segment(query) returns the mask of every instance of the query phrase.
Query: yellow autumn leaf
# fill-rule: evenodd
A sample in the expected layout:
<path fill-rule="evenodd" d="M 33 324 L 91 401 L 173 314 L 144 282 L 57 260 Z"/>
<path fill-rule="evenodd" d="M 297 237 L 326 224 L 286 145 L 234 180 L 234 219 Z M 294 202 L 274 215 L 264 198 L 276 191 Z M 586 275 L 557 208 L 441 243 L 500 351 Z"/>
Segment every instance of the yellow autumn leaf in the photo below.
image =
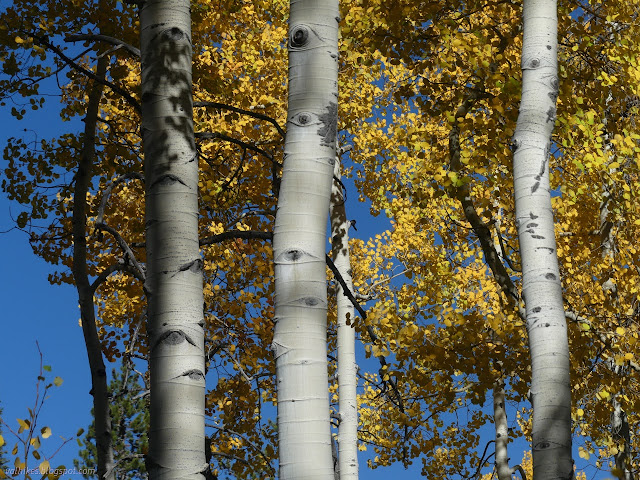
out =
<path fill-rule="evenodd" d="M 581 446 L 580 448 L 579 446 L 579 456 L 584 459 L 587 460 L 590 458 L 590 453 L 585 449 Z"/>
<path fill-rule="evenodd" d="M 41 433 L 42 437 L 46 439 L 47 438 L 51 436 L 52 432 L 50 428 L 51 427 L 46 426 L 41 429 Z"/>
<path fill-rule="evenodd" d="M 39 468 L 40 473 L 43 475 L 47 473 L 50 469 L 50 464 L 48 460 L 44 460 L 44 461 L 40 463 Z"/>
<path fill-rule="evenodd" d="M 16 419 L 20 427 L 19 428 L 18 433 L 22 433 L 24 431 L 29 429 L 30 428 L 30 424 L 29 420 Z"/>

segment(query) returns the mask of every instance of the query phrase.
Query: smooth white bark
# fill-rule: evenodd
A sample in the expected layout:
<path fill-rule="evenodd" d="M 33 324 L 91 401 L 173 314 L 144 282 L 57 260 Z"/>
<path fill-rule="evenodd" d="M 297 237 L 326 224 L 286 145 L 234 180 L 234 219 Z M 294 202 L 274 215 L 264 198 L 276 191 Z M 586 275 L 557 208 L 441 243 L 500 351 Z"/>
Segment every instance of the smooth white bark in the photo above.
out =
<path fill-rule="evenodd" d="M 192 123 L 190 4 L 188 0 L 156 1 L 145 1 L 140 9 L 142 76 L 142 133 L 145 156 L 146 200 L 147 289 L 149 300 L 148 340 L 150 352 L 151 398 L 148 466 L 150 479 L 201 478 L 206 467 L 204 427 L 204 402 L 205 398 L 202 266 L 198 242 L 198 165 Z"/>
<path fill-rule="evenodd" d="M 498 480 L 511 480 L 512 469 L 509 467 L 508 446 L 508 426 L 506 412 L 505 401 L 504 380 L 500 378 L 494 382 L 493 392 L 494 412 L 494 423 L 496 435 L 495 442 L 495 459 L 496 471 Z"/>
<path fill-rule="evenodd" d="M 532 443 L 535 480 L 570 479 L 573 473 L 571 453 L 571 405 L 568 342 L 556 248 L 549 185 L 549 165 L 552 133 L 556 117 L 556 103 L 558 88 L 557 63 L 557 6 L 555 0 L 525 0 L 523 9 L 524 29 L 522 63 L 523 82 L 520 110 L 513 142 L 514 154 L 514 183 L 517 223 L 522 265 L 522 280 L 532 365 L 532 385 L 533 420 Z"/>
<path fill-rule="evenodd" d="M 289 101 L 284 163 L 273 238 L 275 270 L 275 328 L 273 346 L 276 360 L 280 480 L 333 480 L 333 464 L 331 448 L 326 350 L 326 319 L 327 309 L 325 256 L 327 237 L 327 221 L 335 157 L 337 113 L 338 33 L 339 10 L 337 0 L 291 0 L 289 39 Z"/>
<path fill-rule="evenodd" d="M 337 294 L 337 365 L 339 404 L 338 453 L 339 476 L 340 480 L 358 480 L 358 453 L 357 432 L 358 422 L 357 399 L 357 366 L 355 354 L 355 331 L 353 327 L 354 315 L 354 306 L 343 291 L 342 285 L 338 284 Z M 336 159 L 330 211 L 332 242 L 332 253 L 333 261 L 349 290 L 353 291 L 349 247 L 349 229 L 352 223 L 346 218 L 345 201 L 340 181 L 341 175 L 341 165 L 339 155 Z"/>

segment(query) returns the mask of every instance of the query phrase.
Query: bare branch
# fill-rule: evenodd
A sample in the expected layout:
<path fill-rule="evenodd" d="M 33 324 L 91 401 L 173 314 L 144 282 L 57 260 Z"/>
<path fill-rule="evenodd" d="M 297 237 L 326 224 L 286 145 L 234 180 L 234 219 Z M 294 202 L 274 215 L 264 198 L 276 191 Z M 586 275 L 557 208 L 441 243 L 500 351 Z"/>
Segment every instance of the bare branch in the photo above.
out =
<path fill-rule="evenodd" d="M 122 260 L 121 259 L 118 263 L 111 265 L 101 272 L 91 285 L 92 292 L 95 294 L 95 292 L 106 280 L 110 275 L 116 272 L 122 272 L 129 273 L 137 279 L 142 282 L 146 281 L 144 277 L 140 275 L 139 271 L 131 265 Z"/>
<path fill-rule="evenodd" d="M 226 110 L 238 113 L 269 122 L 274 126 L 282 137 L 286 136 L 285 135 L 285 131 L 278 123 L 275 119 L 266 115 L 247 110 L 229 105 L 216 102 L 204 101 L 195 101 L 193 104 L 194 107 L 211 107 L 217 110 Z"/>
<path fill-rule="evenodd" d="M 66 42 L 89 41 L 99 41 L 107 43 L 115 46 L 118 48 L 123 48 L 134 56 L 140 59 L 140 50 L 125 42 L 116 38 L 105 35 L 97 34 L 74 34 L 72 35 L 68 35 L 64 38 Z"/>
<path fill-rule="evenodd" d="M 31 35 L 38 44 L 52 51 L 71 68 L 83 74 L 96 82 L 109 88 L 114 92 L 122 96 L 138 113 L 141 109 L 139 102 L 130 94 L 122 88 L 103 78 L 101 78 L 89 70 L 79 65 L 67 56 L 56 46 L 50 42 L 47 36 L 40 36 L 31 34 L 28 32 L 23 32 L 27 35 Z"/>
<path fill-rule="evenodd" d="M 273 154 L 261 148 L 243 141 L 234 138 L 224 134 L 215 132 L 195 132 L 195 138 L 198 139 L 214 140 L 217 139 L 226 141 L 237 145 L 260 154 L 264 156 L 271 161 L 271 162 L 280 166 L 279 162 L 275 161 Z"/>
<path fill-rule="evenodd" d="M 200 246 L 203 246 L 215 244 L 223 242 L 227 240 L 240 239 L 251 239 L 272 240 L 273 236 L 273 232 L 257 231 L 251 231 L 232 230 L 200 239 Z"/>
<path fill-rule="evenodd" d="M 125 261 L 128 259 L 133 265 L 143 279 L 146 279 L 146 275 L 144 270 L 141 266 L 136 259 L 134 254 L 122 236 L 113 228 L 103 223 L 96 223 L 95 226 L 96 230 L 103 230 L 107 232 L 112 235 L 122 250 L 125 257 Z"/>

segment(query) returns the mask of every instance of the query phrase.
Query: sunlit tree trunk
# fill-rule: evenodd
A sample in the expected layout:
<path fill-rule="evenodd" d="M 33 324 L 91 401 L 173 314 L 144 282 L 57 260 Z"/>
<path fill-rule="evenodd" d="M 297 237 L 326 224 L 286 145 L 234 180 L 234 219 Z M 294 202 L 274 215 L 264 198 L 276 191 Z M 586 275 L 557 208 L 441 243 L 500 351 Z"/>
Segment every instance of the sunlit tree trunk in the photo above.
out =
<path fill-rule="evenodd" d="M 291 0 L 289 39 L 289 104 L 283 168 L 273 239 L 275 270 L 275 328 L 273 346 L 276 360 L 280 480 L 333 480 L 333 466 L 330 431 L 326 347 L 326 322 L 327 306 L 325 257 L 327 238 L 327 221 L 336 151 L 338 50 L 337 45 L 339 13 L 337 0 Z"/>
<path fill-rule="evenodd" d="M 202 264 L 198 241 L 198 166 L 192 121 L 190 4 L 188 0 L 152 1 L 143 2 L 140 10 L 142 78 L 142 132 L 145 157 L 147 276 L 146 290 L 149 298 L 148 340 L 151 395 L 148 470 L 151 479 L 201 478 L 206 467 L 204 425 L 204 353 Z"/>
<path fill-rule="evenodd" d="M 523 286 L 532 368 L 532 381 L 531 388 L 533 409 L 532 445 L 535 480 L 570 479 L 573 471 L 571 452 L 571 402 L 569 372 L 569 357 L 567 331 L 557 257 L 549 183 L 549 165 L 552 133 L 556 117 L 556 101 L 558 93 L 557 58 L 557 6 L 555 0 L 525 0 L 523 8 L 524 31 L 522 61 L 522 95 L 516 130 L 513 140 L 514 156 L 514 181 L 516 216 L 522 265 Z"/>
<path fill-rule="evenodd" d="M 83 145 L 75 177 L 72 224 L 73 238 L 73 263 L 72 272 L 78 293 L 82 327 L 91 375 L 96 445 L 97 474 L 99 479 L 114 480 L 114 459 L 111 429 L 111 420 L 107 377 L 96 322 L 94 299 L 94 290 L 90 283 L 87 262 L 87 195 L 89 191 L 95 159 L 96 139 L 96 130 L 103 88 L 102 84 L 95 82 L 91 84 L 88 96 L 87 111 L 84 121 L 85 125 L 82 139 Z M 106 72 L 107 58 L 101 57 L 98 61 L 96 77 L 103 80 Z"/>
<path fill-rule="evenodd" d="M 357 435 L 358 420 L 357 411 L 357 365 L 355 355 L 354 307 L 350 300 L 344 294 L 342 285 L 338 284 L 337 294 L 337 338 L 339 413 L 340 418 L 338 430 L 338 454 L 339 476 L 340 480 L 358 480 Z M 336 156 L 330 213 L 332 241 L 332 256 L 335 265 L 349 289 L 353 292 L 349 247 L 349 229 L 352 223 L 346 218 L 345 201 L 341 179 L 341 168 L 340 157 Z"/>

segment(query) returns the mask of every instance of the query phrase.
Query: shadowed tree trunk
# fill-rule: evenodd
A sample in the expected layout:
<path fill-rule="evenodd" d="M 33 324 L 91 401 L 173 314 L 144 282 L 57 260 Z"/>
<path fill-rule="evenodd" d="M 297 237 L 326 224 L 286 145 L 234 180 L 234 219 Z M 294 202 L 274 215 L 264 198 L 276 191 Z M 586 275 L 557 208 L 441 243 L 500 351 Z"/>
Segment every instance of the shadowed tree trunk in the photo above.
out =
<path fill-rule="evenodd" d="M 191 63 L 192 58 L 190 4 L 187 0 L 156 1 L 145 1 L 140 9 L 142 78 L 142 133 L 145 162 L 147 273 L 146 289 L 149 305 L 149 360 L 151 393 L 148 470 L 151 479 L 202 478 L 206 468 L 204 424 L 205 381 L 204 376 L 204 338 L 202 260 L 199 252 L 198 231 L 198 166 L 192 120 Z"/>
<path fill-rule="evenodd" d="M 100 83 L 87 80 L 90 84 L 84 132 L 82 139 L 83 144 L 81 156 L 76 173 L 73 201 L 72 229 L 73 235 L 73 262 L 72 271 L 79 299 L 82 327 L 91 375 L 97 458 L 97 474 L 99 479 L 115 480 L 113 447 L 112 443 L 108 385 L 101 344 L 97 329 L 93 294 L 94 290 L 89 280 L 87 261 L 87 195 L 90 186 L 95 159 L 96 129 L 102 95 L 104 87 Z M 103 80 L 106 72 L 107 57 L 98 58 L 96 77 Z"/>

